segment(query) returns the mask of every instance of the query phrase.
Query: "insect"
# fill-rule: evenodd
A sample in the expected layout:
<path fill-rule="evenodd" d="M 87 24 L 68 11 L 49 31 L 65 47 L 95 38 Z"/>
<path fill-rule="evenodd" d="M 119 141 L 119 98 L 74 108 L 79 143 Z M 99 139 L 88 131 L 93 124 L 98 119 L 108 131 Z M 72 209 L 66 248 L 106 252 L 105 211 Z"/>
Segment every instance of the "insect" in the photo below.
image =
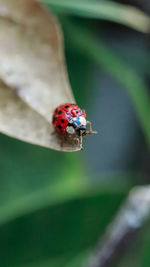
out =
<path fill-rule="evenodd" d="M 86 118 L 86 112 L 80 108 L 80 107 L 75 104 L 66 103 L 59 106 L 54 110 L 52 123 L 57 133 L 61 136 L 66 137 L 63 139 L 68 138 L 76 138 L 79 142 L 79 139 L 82 145 L 82 137 L 84 137 L 88 134 L 94 133 L 98 133 L 95 131 L 93 131 L 91 122 L 87 121 Z M 87 125 L 89 125 L 89 128 L 87 128 Z"/>

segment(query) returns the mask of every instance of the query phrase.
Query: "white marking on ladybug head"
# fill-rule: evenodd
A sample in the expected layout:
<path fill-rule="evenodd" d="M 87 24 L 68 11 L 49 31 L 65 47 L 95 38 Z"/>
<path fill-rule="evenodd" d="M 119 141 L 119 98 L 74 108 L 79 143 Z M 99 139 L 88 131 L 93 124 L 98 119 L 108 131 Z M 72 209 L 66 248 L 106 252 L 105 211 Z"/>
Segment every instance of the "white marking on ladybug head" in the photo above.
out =
<path fill-rule="evenodd" d="M 71 124 L 75 124 L 77 126 L 75 127 L 86 126 L 86 121 L 85 117 L 81 116 L 77 117 L 70 118 L 72 119 L 68 122 Z"/>
<path fill-rule="evenodd" d="M 74 121 L 72 117 L 69 122 L 69 124 L 72 124 Z"/>
<path fill-rule="evenodd" d="M 67 126 L 66 131 L 68 132 L 66 133 L 73 134 L 75 133 L 75 128 L 74 130 L 73 126 Z"/>
<path fill-rule="evenodd" d="M 82 126 L 86 126 L 86 121 L 85 117 L 81 116 L 79 117 L 80 121 L 80 122 Z"/>

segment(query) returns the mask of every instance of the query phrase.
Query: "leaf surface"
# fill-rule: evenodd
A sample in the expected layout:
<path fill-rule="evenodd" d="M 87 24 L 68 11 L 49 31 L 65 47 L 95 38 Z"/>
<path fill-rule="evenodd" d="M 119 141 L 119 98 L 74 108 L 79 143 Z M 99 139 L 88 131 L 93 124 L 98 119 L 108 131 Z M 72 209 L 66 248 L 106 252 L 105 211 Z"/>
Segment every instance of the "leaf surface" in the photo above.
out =
<path fill-rule="evenodd" d="M 21 139 L 25 141 L 63 151 L 75 151 L 80 149 L 80 145 L 66 143 L 61 147 L 59 138 L 53 135 L 53 128 L 51 124 L 53 110 L 60 104 L 69 102 L 74 103 L 75 101 L 70 88 L 66 72 L 63 53 L 62 36 L 60 28 L 55 18 L 38 3 L 33 0 L 0 0 L 0 80 L 7 86 L 3 86 L 0 90 L 2 95 L 0 99 L 1 114 L 0 131 L 14 137 Z M 11 111 L 7 112 L 4 108 L 3 102 L 9 106 Z M 4 87 L 9 87 L 12 91 L 11 93 L 7 91 L 5 97 Z M 4 121 L 11 122 L 6 124 Z"/>

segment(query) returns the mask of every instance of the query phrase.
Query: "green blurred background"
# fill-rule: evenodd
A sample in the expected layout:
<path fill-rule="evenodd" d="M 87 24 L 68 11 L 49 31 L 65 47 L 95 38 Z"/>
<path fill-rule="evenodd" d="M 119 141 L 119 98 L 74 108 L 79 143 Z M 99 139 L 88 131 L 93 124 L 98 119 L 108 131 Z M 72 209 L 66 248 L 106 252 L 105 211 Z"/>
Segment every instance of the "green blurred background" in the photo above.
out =
<path fill-rule="evenodd" d="M 149 165 L 150 126 L 149 119 L 150 110 L 149 99 L 149 74 L 150 70 L 149 55 L 149 34 L 143 33 L 143 27 L 136 23 L 136 16 L 131 18 L 131 23 L 127 22 L 128 14 L 130 7 L 126 10 L 126 4 L 133 4 L 149 16 L 150 10 L 150 4 L 146 1 L 121 1 L 114 2 L 95 0 L 91 1 L 87 0 L 78 1 L 74 0 L 42 0 L 47 8 L 57 15 L 64 34 L 66 61 L 71 84 L 77 103 L 87 111 L 88 118 L 99 133 L 98 135 L 88 137 L 84 144 L 84 150 L 76 153 L 62 153 L 31 145 L 0 134 L 0 266 L 5 267 L 81 267 L 88 258 L 100 237 L 117 212 L 129 191 L 134 185 L 149 183 L 150 170 Z M 128 244 L 128 249 L 110 266 L 127 267 L 150 267 L 150 233 L 148 222 L 140 232 L 134 241 Z"/>

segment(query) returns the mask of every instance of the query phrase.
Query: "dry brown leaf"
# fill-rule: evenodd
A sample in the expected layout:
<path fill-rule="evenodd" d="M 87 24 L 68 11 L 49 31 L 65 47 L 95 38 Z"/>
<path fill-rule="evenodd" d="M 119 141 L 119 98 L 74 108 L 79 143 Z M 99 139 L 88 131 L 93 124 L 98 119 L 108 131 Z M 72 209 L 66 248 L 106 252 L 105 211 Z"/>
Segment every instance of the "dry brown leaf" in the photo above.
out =
<path fill-rule="evenodd" d="M 53 129 L 51 125 L 52 113 L 54 109 L 59 105 L 67 102 L 74 103 L 75 101 L 71 91 L 66 73 L 64 61 L 61 31 L 57 22 L 50 13 L 45 10 L 40 4 L 33 0 L 0 0 L 0 80 L 4 83 L 0 90 L 0 131 L 9 135 L 23 140 L 32 143 L 38 144 L 58 150 L 69 151 L 73 151 L 80 150 L 80 146 L 74 145 L 64 144 L 63 149 L 60 145 L 60 141 L 56 136 L 52 135 Z"/>
<path fill-rule="evenodd" d="M 31 108 L 13 92 L 14 91 L 1 82 L 0 83 L 0 128 L 2 132 L 8 135 L 28 142 L 34 144 L 36 144 L 47 147 L 51 147 L 53 149 L 60 150 L 60 144 L 57 139 L 57 136 L 53 134 L 48 134 L 52 132 L 52 127 L 48 121 L 44 119 L 41 115 Z M 66 147 L 66 146 L 61 147 L 61 151 L 72 151 L 73 149 L 71 144 Z M 74 151 L 79 149 L 74 147 Z"/>

